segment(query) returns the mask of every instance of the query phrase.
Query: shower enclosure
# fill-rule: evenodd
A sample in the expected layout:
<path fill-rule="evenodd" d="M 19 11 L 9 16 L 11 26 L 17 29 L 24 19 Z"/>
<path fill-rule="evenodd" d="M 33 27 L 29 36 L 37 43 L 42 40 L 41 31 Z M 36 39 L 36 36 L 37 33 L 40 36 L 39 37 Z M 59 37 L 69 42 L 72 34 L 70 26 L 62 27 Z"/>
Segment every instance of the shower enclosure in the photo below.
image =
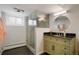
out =
<path fill-rule="evenodd" d="M 37 25 L 37 22 L 35 13 L 31 13 L 33 14 L 30 14 L 30 16 L 28 16 L 26 21 L 27 31 L 27 35 L 28 33 L 27 38 L 27 45 L 30 49 L 30 51 L 31 49 L 34 54 L 36 50 L 35 41 L 36 41 L 35 36 L 35 29 Z"/>
<path fill-rule="evenodd" d="M 48 20 L 48 17 L 49 15 L 43 13 L 38 11 L 35 11 L 30 14 L 29 16 L 27 17 L 26 24 L 27 25 L 27 34 L 29 35 L 27 36 L 27 46 L 34 54 L 38 54 L 37 51 L 41 49 L 41 47 L 38 48 L 39 45 L 41 45 L 41 42 L 40 43 L 37 42 L 43 39 L 42 38 L 40 40 L 39 39 L 37 39 L 37 32 L 38 32 L 38 30 L 36 30 L 37 28 L 43 28 L 44 29 L 44 28 L 48 28 L 49 26 L 48 24 L 49 24 L 49 20 Z M 44 34 L 41 31 L 42 35 Z M 40 39 L 41 35 L 39 36 Z M 43 17 L 44 17 L 44 18 Z M 46 30 L 45 31 L 46 31 Z M 40 31 L 39 31 L 40 32 Z M 40 34 L 40 33 L 39 34 Z"/>

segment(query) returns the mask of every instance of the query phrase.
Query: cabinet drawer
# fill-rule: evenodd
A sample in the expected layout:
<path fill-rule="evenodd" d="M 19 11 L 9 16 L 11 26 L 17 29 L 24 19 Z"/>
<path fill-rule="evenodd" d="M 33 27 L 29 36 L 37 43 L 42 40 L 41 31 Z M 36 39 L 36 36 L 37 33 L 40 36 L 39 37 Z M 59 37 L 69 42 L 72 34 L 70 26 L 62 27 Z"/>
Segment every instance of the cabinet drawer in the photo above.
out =
<path fill-rule="evenodd" d="M 69 40 L 65 38 L 61 38 L 55 37 L 50 39 L 52 39 L 52 40 L 59 43 L 60 44 L 74 44 L 75 40 L 76 39 Z"/>
<path fill-rule="evenodd" d="M 46 36 L 45 34 L 44 38 L 47 38 L 51 36 Z"/>
<path fill-rule="evenodd" d="M 64 50 L 64 55 L 74 55 L 74 52 L 72 51 L 66 50 L 65 52 Z"/>

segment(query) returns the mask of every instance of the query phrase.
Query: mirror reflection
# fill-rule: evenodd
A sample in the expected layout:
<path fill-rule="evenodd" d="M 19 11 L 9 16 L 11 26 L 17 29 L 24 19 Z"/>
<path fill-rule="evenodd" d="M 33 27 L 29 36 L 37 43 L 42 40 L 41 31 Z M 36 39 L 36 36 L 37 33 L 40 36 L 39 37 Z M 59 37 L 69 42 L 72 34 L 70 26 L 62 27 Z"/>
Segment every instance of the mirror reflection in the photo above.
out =
<path fill-rule="evenodd" d="M 64 16 L 60 16 L 56 18 L 54 22 L 54 23 L 59 31 L 66 31 L 64 30 L 68 29 L 69 25 L 70 25 L 70 21 L 68 17 Z"/>

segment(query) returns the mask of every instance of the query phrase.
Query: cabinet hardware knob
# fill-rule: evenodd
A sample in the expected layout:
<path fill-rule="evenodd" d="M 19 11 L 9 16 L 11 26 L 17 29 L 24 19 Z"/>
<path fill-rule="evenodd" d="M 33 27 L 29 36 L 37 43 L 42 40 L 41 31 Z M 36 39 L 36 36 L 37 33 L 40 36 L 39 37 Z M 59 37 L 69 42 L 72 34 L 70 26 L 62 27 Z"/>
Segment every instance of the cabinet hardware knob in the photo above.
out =
<path fill-rule="evenodd" d="M 64 49 L 66 49 L 65 47 Z"/>
<path fill-rule="evenodd" d="M 53 44 L 52 49 L 53 50 L 55 50 L 55 46 Z"/>
<path fill-rule="evenodd" d="M 64 42 L 66 42 L 65 40 Z"/>

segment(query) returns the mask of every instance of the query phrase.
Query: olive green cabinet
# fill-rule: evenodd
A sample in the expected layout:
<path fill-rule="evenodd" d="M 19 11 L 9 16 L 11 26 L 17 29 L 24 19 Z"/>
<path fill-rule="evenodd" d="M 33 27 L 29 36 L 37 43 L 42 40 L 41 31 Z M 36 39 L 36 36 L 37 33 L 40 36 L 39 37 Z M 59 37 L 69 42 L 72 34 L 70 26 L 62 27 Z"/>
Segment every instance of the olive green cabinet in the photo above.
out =
<path fill-rule="evenodd" d="M 76 53 L 76 45 L 75 47 L 76 41 L 75 40 L 77 39 L 73 38 L 72 39 L 59 37 L 46 36 L 45 34 L 44 39 L 44 52 L 46 52 L 51 55 L 75 55 Z"/>

